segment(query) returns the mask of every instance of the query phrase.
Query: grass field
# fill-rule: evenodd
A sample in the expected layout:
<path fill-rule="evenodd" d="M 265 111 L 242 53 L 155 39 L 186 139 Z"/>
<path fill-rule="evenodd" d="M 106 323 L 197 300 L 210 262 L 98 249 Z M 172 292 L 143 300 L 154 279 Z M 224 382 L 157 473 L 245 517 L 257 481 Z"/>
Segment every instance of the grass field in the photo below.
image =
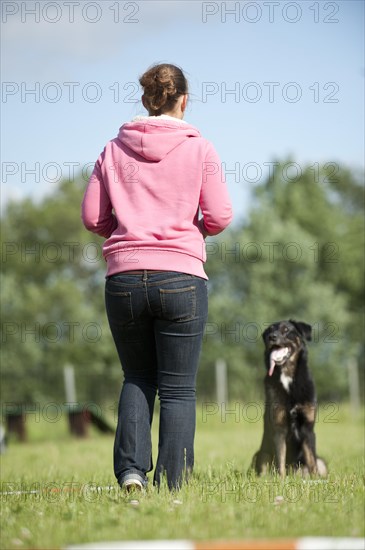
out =
<path fill-rule="evenodd" d="M 77 440 L 69 436 L 65 417 L 54 424 L 30 417 L 27 423 L 29 442 L 21 444 L 11 439 L 7 450 L 1 458 L 1 548 L 56 549 L 83 542 L 146 539 L 191 539 L 195 540 L 261 538 L 285 538 L 309 536 L 364 537 L 364 413 L 354 420 L 347 405 L 328 404 L 320 405 L 316 426 L 318 454 L 326 458 L 331 472 L 326 482 L 302 480 L 292 476 L 284 481 L 271 477 L 257 479 L 246 475 L 250 460 L 260 443 L 262 432 L 262 408 L 258 406 L 245 407 L 235 402 L 225 409 L 205 402 L 197 407 L 196 462 L 194 475 L 189 485 L 176 494 L 170 494 L 164 486 L 158 493 L 152 486 L 136 503 L 117 488 L 112 471 L 112 436 L 100 435 L 91 429 L 88 439 Z M 158 417 L 154 421 L 154 446 L 156 450 Z M 13 491 L 32 492 L 31 494 L 4 494 Z"/>

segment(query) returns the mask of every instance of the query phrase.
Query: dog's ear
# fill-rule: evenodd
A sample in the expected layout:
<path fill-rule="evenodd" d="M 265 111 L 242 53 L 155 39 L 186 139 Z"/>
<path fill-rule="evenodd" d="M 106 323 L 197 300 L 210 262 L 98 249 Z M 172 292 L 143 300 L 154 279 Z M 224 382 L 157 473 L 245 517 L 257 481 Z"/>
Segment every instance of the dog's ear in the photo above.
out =
<path fill-rule="evenodd" d="M 264 342 L 266 342 L 267 337 L 271 330 L 271 326 L 268 327 L 263 331 L 261 335 Z"/>
<path fill-rule="evenodd" d="M 289 321 L 294 325 L 296 329 L 307 341 L 311 341 L 312 339 L 312 329 L 311 325 L 308 324 L 303 322 L 298 322 L 294 320 L 290 319 Z"/>

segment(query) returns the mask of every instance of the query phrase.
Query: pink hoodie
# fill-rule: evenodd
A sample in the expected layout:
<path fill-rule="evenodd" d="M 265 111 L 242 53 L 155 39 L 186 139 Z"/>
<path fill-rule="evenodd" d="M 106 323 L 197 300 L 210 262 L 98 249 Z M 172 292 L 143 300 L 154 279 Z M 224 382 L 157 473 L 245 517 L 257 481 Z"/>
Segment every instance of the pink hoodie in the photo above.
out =
<path fill-rule="evenodd" d="M 202 137 L 196 128 L 176 118 L 163 115 L 158 117 L 137 117 L 120 128 L 118 137 L 108 142 L 96 163 L 85 193 L 82 205 L 82 220 L 87 229 L 106 238 L 103 248 L 103 255 L 107 262 L 107 275 L 133 270 L 143 269 L 177 271 L 207 278 L 203 265 L 206 259 L 204 236 L 219 234 L 232 220 L 232 210 L 221 167 L 221 162 L 211 143 Z M 199 207 L 202 216 L 199 220 Z"/>

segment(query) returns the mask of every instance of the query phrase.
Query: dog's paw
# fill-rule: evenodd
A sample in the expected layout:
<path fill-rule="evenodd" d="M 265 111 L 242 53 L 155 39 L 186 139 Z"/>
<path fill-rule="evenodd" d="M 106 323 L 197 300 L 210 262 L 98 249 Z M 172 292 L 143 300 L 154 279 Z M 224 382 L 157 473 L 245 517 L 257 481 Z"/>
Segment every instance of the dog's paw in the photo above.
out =
<path fill-rule="evenodd" d="M 317 472 L 318 476 L 323 477 L 327 477 L 328 475 L 328 470 L 326 465 L 323 459 L 319 458 L 317 458 Z"/>

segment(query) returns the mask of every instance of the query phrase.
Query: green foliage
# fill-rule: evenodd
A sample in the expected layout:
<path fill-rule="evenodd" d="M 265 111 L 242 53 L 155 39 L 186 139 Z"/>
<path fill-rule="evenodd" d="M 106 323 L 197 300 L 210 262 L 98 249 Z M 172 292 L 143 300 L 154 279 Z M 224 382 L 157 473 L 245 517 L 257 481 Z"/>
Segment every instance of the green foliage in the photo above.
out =
<path fill-rule="evenodd" d="M 293 318 L 313 324 L 313 336 L 309 356 L 320 399 L 339 399 L 347 396 L 348 386 L 346 361 L 350 355 L 360 362 L 363 355 L 363 300 L 364 208 L 362 187 L 357 176 L 346 169 L 327 165 L 317 172 L 307 166 L 298 177 L 289 177 L 291 162 L 277 163 L 271 177 L 256 188 L 252 207 L 247 220 L 228 229 L 220 236 L 207 239 L 207 272 L 209 276 L 210 306 L 198 380 L 198 397 L 215 399 L 215 360 L 224 358 L 228 366 L 230 398 L 256 399 L 262 397 L 263 353 L 261 334 L 267 324 L 282 318 Z M 80 401 L 117 400 L 121 377 L 121 370 L 109 330 L 104 308 L 103 285 L 106 267 L 101 251 L 102 239 L 86 231 L 81 223 L 80 209 L 85 183 L 81 180 L 63 181 L 53 194 L 36 203 L 28 199 L 10 204 L 1 221 L 2 237 L 2 399 L 6 402 L 65 401 L 62 370 L 65 363 L 74 364 L 76 372 L 77 396 Z"/>
<path fill-rule="evenodd" d="M 102 391 L 111 392 L 114 386 L 116 378 L 120 378 L 120 372 L 104 309 L 103 296 L 103 283 L 105 264 L 101 254 L 102 239 L 86 231 L 81 223 L 80 212 L 84 182 L 80 181 L 64 181 L 56 192 L 37 204 L 27 200 L 11 204 L 2 222 L 2 399 L 7 402 L 29 402 L 53 399 L 63 402 L 65 398 L 63 383 L 63 366 L 67 363 L 73 364 L 76 370 L 77 396 L 79 400 L 99 400 Z"/>

